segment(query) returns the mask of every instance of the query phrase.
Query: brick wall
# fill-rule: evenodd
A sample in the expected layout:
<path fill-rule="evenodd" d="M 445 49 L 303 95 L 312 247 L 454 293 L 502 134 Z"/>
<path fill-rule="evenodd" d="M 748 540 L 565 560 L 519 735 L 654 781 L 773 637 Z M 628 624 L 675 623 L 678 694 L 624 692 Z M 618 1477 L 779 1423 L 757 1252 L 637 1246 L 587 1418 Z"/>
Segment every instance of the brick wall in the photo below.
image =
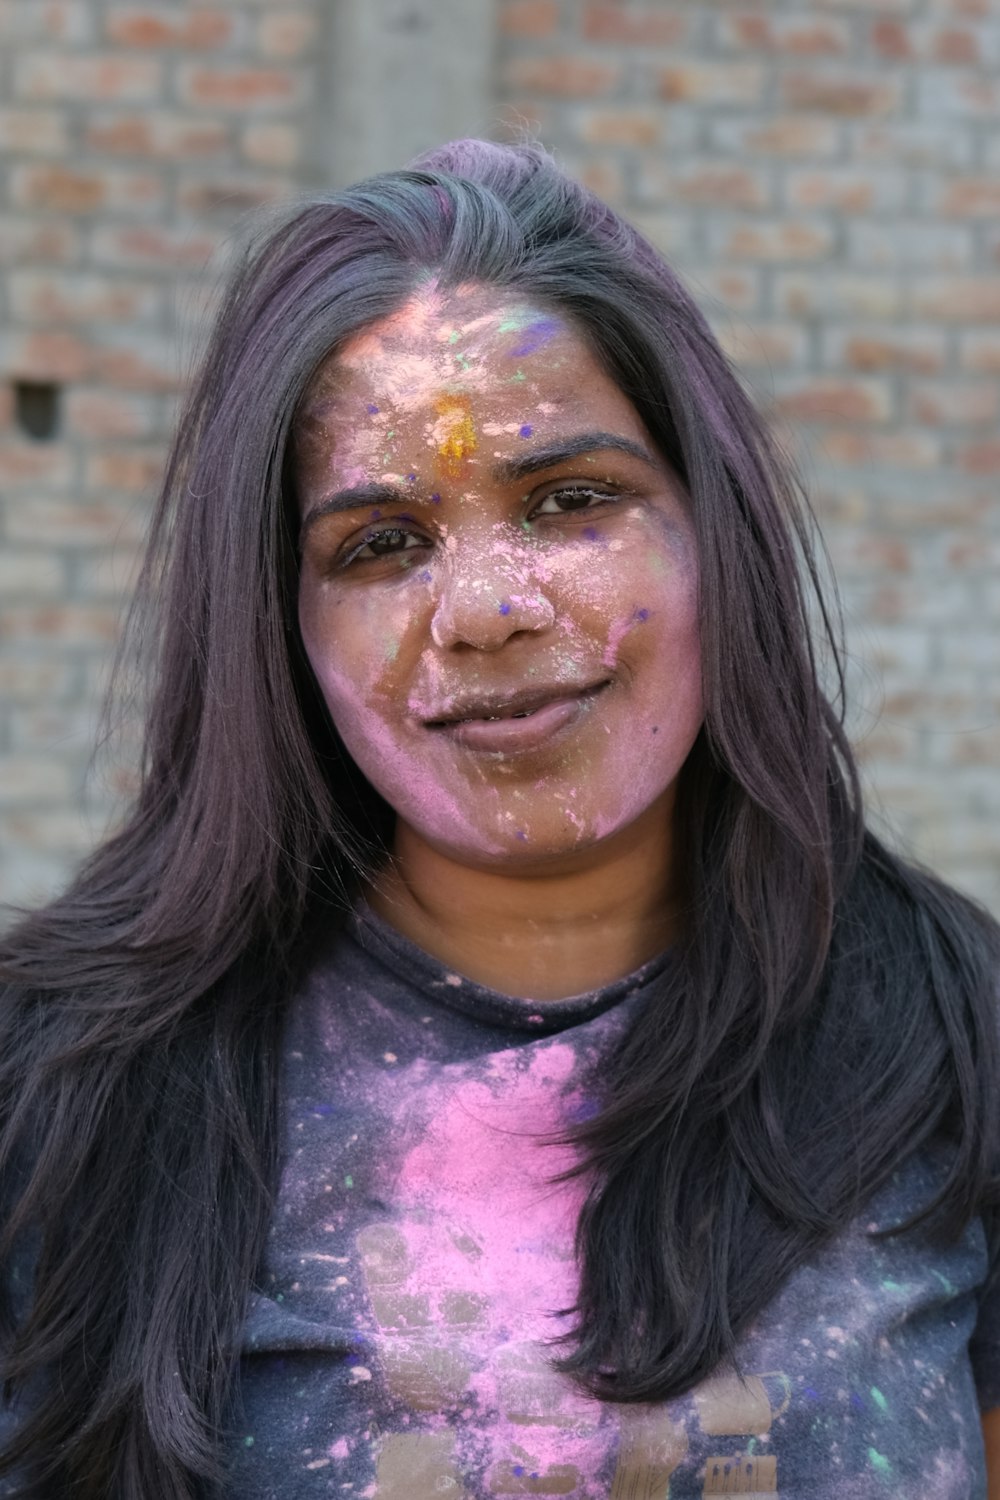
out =
<path fill-rule="evenodd" d="M 857 711 L 853 724 L 876 801 L 913 849 L 1000 910 L 1000 195 L 1000 4 L 992 0 L 650 0 L 498 0 L 498 131 L 527 123 L 574 169 L 642 225 L 685 275 L 734 358 L 799 455 L 844 590 Z M 85 783 L 99 692 L 192 342 L 212 298 L 230 225 L 246 211 L 334 172 L 316 113 L 324 31 L 336 0 L 169 0 L 137 7 L 112 0 L 0 0 L 0 709 L 0 900 L 28 899 L 58 885 L 129 784 L 127 740 Z M 48 386 L 58 388 L 58 425 L 52 440 L 27 437 L 17 421 L 15 382 L 37 418 Z M 397 4 L 385 13 L 398 29 L 408 18 Z"/>
<path fill-rule="evenodd" d="M 0 556 L 0 900 L 25 900 L 57 887 L 130 785 L 128 736 L 88 772 L 103 681 L 177 401 L 224 259 L 226 235 L 241 214 L 295 190 L 303 179 L 317 18 L 310 8 L 267 0 L 130 5 L 98 0 L 6 0 L 0 7 Z M 18 421 L 18 388 L 29 409 L 45 418 L 46 386 L 56 391 L 56 427 L 48 441 L 28 436 Z"/>
<path fill-rule="evenodd" d="M 1000 5 L 994 0 L 649 0 L 501 0 L 501 93 L 509 130 L 529 125 L 596 189 L 638 222 L 685 276 L 726 346 L 796 454 L 830 547 L 844 599 L 856 710 L 852 725 L 876 806 L 904 844 L 1000 912 Z"/>

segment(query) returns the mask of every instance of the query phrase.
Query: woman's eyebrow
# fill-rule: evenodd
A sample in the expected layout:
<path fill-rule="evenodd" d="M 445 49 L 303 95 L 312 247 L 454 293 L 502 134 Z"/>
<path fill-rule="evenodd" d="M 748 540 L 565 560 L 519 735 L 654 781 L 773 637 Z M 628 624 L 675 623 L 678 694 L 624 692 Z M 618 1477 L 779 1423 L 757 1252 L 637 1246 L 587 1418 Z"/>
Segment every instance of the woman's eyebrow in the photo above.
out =
<path fill-rule="evenodd" d="M 300 538 L 317 521 L 328 514 L 357 509 L 363 509 L 375 506 L 405 503 L 408 499 L 412 504 L 412 493 L 388 484 L 375 482 L 351 487 L 337 491 L 317 502 L 303 517 L 300 528 Z"/>
<path fill-rule="evenodd" d="M 602 431 L 590 431 L 573 435 L 527 451 L 515 457 L 502 459 L 493 467 L 494 478 L 501 483 L 512 483 L 557 464 L 594 453 L 610 450 L 622 452 L 638 459 L 659 472 L 663 466 L 653 453 L 639 442 L 621 435 Z"/>
<path fill-rule="evenodd" d="M 530 450 L 515 457 L 498 460 L 493 470 L 494 479 L 501 483 L 512 483 L 563 462 L 602 451 L 619 451 L 638 459 L 658 472 L 663 466 L 648 449 L 637 441 L 617 434 L 601 431 L 591 431 L 573 435 Z M 317 502 L 304 516 L 300 528 L 300 538 L 317 521 L 328 514 L 383 505 L 394 505 L 413 501 L 412 491 L 383 483 L 373 482 L 337 491 Z"/>

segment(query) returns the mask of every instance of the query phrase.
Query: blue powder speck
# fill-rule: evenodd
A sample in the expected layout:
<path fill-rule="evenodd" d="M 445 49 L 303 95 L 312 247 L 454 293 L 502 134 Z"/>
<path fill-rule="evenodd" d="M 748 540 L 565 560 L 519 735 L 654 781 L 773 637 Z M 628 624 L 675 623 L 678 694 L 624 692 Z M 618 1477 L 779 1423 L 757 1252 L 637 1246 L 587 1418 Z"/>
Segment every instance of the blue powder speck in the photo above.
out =
<path fill-rule="evenodd" d="M 527 438 L 532 436 L 533 430 L 532 426 L 529 424 L 523 424 L 519 430 L 519 436 L 522 438 Z"/>
<path fill-rule="evenodd" d="M 640 608 L 635 611 L 634 617 L 637 622 L 645 622 L 649 617 L 649 611 L 645 608 Z"/>
<path fill-rule="evenodd" d="M 430 498 L 433 503 L 440 503 L 441 497 L 439 493 L 433 493 Z"/>
<path fill-rule="evenodd" d="M 407 476 L 407 481 L 411 483 L 415 482 L 416 478 L 416 473 L 409 473 Z"/>
<path fill-rule="evenodd" d="M 368 404 L 367 409 L 368 413 L 372 415 L 379 414 L 379 408 L 374 404 Z"/>
<path fill-rule="evenodd" d="M 509 615 L 511 606 L 508 602 L 504 601 L 499 606 L 499 613 L 504 616 Z"/>
<path fill-rule="evenodd" d="M 590 541 L 599 541 L 601 538 L 601 533 L 594 526 L 589 526 L 584 529 L 582 534 L 584 538 Z"/>
<path fill-rule="evenodd" d="M 432 576 L 429 570 L 424 570 L 419 576 L 419 580 L 426 583 L 431 582 Z"/>

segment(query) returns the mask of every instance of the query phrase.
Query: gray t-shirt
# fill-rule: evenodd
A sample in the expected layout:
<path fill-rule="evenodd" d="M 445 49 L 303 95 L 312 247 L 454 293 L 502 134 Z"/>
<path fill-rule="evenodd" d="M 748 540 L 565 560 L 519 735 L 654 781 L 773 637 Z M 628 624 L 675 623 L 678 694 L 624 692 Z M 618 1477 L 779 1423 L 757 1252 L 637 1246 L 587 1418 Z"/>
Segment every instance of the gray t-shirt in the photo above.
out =
<path fill-rule="evenodd" d="M 988 1269 L 985 1233 L 977 1221 L 951 1249 L 934 1248 L 920 1233 L 873 1242 L 867 1231 L 903 1222 L 933 1193 L 944 1163 L 932 1154 L 911 1156 L 857 1224 L 790 1280 L 741 1343 L 741 1378 L 723 1371 L 683 1398 L 666 1404 L 615 1406 L 588 1399 L 551 1367 L 550 1339 L 564 1330 L 575 1295 L 573 1236 L 584 1185 L 554 1181 L 573 1157 L 547 1137 L 594 1109 L 593 1072 L 670 959 L 665 958 L 593 995 L 539 1005 L 499 995 L 450 972 L 364 910 L 330 944 L 290 1009 L 283 1074 L 284 1175 L 266 1257 L 264 1294 L 254 1298 L 242 1348 L 242 1408 L 230 1437 L 227 1500 L 470 1500 L 521 1495 L 562 1496 L 579 1500 L 682 1500 L 732 1494 L 800 1500 L 975 1500 L 986 1495 L 978 1411 L 1000 1405 L 1000 1298 L 981 1295 Z"/>
<path fill-rule="evenodd" d="M 320 1496 L 368 1496 L 380 1500 L 465 1500 L 523 1494 L 642 1500 L 740 1494 L 796 1500 L 968 1500 L 985 1495 L 979 1411 L 1000 1403 L 1000 1305 L 980 1295 L 988 1270 L 985 1233 L 977 1221 L 951 1249 L 936 1248 L 920 1233 L 875 1242 L 867 1232 L 902 1222 L 933 1194 L 944 1164 L 933 1153 L 911 1157 L 858 1223 L 791 1279 L 741 1343 L 741 1377 L 723 1371 L 684 1398 L 661 1405 L 617 1406 L 588 1399 L 551 1367 L 550 1339 L 565 1330 L 576 1287 L 572 1239 L 584 1185 L 554 1181 L 573 1157 L 549 1139 L 561 1125 L 593 1109 L 593 1066 L 619 1034 L 667 958 L 593 995 L 541 1004 L 509 999 L 450 972 L 364 911 L 318 964 L 291 1011 L 284 1075 L 285 1157 L 280 1199 L 267 1254 L 267 1295 L 256 1299 L 245 1335 L 242 1426 L 233 1439 L 232 1500 L 308 1500 Z"/>

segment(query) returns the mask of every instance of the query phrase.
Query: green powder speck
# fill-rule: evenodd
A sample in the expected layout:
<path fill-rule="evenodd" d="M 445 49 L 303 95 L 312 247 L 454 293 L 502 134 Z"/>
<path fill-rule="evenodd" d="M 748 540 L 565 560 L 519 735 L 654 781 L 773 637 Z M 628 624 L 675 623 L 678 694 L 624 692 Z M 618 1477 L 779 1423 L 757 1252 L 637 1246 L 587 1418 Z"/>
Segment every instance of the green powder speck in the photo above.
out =
<path fill-rule="evenodd" d="M 249 1435 L 244 1438 L 244 1447 L 249 1448 L 254 1445 L 254 1437 L 251 1435 Z"/>
<path fill-rule="evenodd" d="M 871 1467 L 878 1473 L 884 1476 L 891 1474 L 892 1470 L 892 1466 L 889 1460 L 883 1455 L 873 1448 L 868 1448 L 868 1457 Z"/>
<path fill-rule="evenodd" d="M 350 1175 L 346 1175 L 344 1179 L 344 1183 L 345 1187 L 349 1188 L 353 1188 L 354 1184 L 353 1181 L 353 1177 Z"/>
<path fill-rule="evenodd" d="M 878 1388 L 874 1387 L 871 1390 L 871 1395 L 874 1402 L 882 1412 L 888 1412 L 888 1403 L 883 1393 Z"/>

